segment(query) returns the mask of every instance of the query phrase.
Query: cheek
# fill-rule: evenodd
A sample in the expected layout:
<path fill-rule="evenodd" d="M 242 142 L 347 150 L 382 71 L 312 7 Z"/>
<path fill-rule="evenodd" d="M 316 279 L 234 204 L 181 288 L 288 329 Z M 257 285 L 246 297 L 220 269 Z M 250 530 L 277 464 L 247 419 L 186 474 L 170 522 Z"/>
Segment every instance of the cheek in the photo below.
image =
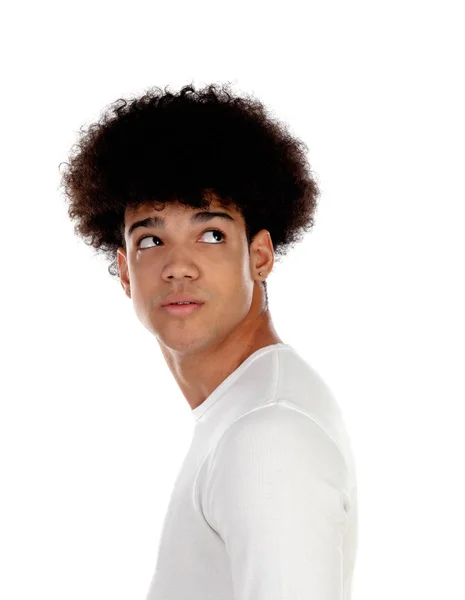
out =
<path fill-rule="evenodd" d="M 253 300 L 254 286 L 249 274 L 248 266 L 244 267 L 237 267 L 234 272 L 234 276 L 230 277 L 229 282 L 225 287 L 227 291 L 225 298 L 233 313 L 238 314 L 243 317 L 250 309 Z"/>

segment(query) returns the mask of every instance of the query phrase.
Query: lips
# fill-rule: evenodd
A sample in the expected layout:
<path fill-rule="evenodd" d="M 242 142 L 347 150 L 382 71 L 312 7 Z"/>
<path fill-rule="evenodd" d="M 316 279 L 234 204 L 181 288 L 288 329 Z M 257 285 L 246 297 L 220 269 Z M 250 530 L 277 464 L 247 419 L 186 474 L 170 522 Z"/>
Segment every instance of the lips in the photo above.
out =
<path fill-rule="evenodd" d="M 192 303 L 190 304 L 184 304 L 180 305 L 172 304 L 168 304 L 163 307 L 167 313 L 175 317 L 181 317 L 189 315 L 199 310 L 203 305 L 203 303 Z"/>
<path fill-rule="evenodd" d="M 188 293 L 179 293 L 177 294 L 171 294 L 167 296 L 164 300 L 161 305 L 162 307 L 168 305 L 175 305 L 179 302 L 191 302 L 197 304 L 203 304 L 203 302 L 198 298 Z"/>
<path fill-rule="evenodd" d="M 168 306 L 172 306 L 172 305 L 176 306 L 180 305 L 181 306 L 186 306 L 192 304 L 199 304 L 195 302 L 189 302 L 173 303 L 175 302 L 168 304 Z"/>

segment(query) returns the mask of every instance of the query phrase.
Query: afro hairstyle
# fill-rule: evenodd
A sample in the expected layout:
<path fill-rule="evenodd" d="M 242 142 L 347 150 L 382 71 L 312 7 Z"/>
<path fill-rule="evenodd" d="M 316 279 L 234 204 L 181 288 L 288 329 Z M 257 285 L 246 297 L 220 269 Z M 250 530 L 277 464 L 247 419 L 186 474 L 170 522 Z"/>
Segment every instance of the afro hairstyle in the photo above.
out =
<path fill-rule="evenodd" d="M 108 274 L 118 277 L 117 248 L 126 247 L 124 231 L 126 207 L 137 209 L 142 205 L 175 202 L 198 209 L 208 209 L 210 202 L 208 194 L 213 192 L 223 206 L 233 205 L 244 218 L 248 246 L 261 228 L 269 231 L 277 261 L 312 228 L 320 192 L 307 160 L 307 146 L 289 133 L 287 125 L 274 119 L 260 101 L 250 95 L 239 97 L 231 92 L 227 83 L 221 86 L 211 84 L 197 91 L 192 83 L 175 93 L 155 87 L 148 88 L 143 95 L 127 100 L 121 97 L 101 111 L 99 121 L 81 129 L 76 142 L 71 148 L 61 180 L 68 206 L 68 217 L 75 221 L 74 232 L 109 260 Z M 268 303 L 266 281 L 263 282 L 267 307 Z"/>

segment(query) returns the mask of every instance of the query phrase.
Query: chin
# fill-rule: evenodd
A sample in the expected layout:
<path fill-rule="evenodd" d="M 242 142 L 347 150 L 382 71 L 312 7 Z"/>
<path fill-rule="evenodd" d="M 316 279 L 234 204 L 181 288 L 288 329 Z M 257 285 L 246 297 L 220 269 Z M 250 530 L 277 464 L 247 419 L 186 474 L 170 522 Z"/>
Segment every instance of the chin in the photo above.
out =
<path fill-rule="evenodd" d="M 158 334 L 157 338 L 160 344 L 166 348 L 173 351 L 184 352 L 202 349 L 208 346 L 210 341 L 205 336 L 201 336 L 194 334 L 186 334 L 186 332 L 180 331 L 174 333 L 170 333 L 164 332 L 164 334 Z"/>

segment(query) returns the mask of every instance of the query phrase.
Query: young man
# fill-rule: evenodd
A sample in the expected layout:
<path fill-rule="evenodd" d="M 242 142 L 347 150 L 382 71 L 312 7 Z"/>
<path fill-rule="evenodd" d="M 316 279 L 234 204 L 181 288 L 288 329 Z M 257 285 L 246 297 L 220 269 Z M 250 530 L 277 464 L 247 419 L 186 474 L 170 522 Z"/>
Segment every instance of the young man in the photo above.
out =
<path fill-rule="evenodd" d="M 113 121 L 106 121 L 85 138 L 66 178 L 71 217 L 79 219 L 79 233 L 92 236 L 96 248 L 104 248 L 117 263 L 119 279 L 142 324 L 155 336 L 169 367 L 191 409 L 195 424 L 191 445 L 178 474 L 165 519 L 154 572 L 146 600 L 270 600 L 303 599 L 350 600 L 357 544 L 357 489 L 354 459 L 341 412 L 329 387 L 307 362 L 275 332 L 269 310 L 265 280 L 272 270 L 276 251 L 289 246 L 298 230 L 311 222 L 317 192 L 296 142 L 251 103 L 231 102 L 231 97 L 217 96 L 210 88 L 193 99 L 185 92 L 135 101 Z M 299 300 L 289 294 L 291 308 Z"/>
<path fill-rule="evenodd" d="M 223 207 L 214 199 L 208 212 L 172 204 L 159 213 L 147 206 L 137 211 L 128 211 L 126 227 L 126 250 L 122 246 L 118 251 L 118 266 L 123 287 L 132 299 L 135 310 L 140 320 L 157 338 L 168 366 L 192 409 L 201 405 L 223 380 L 239 367 L 247 357 L 259 349 L 282 341 L 276 333 L 265 300 L 262 283 L 273 268 L 274 254 L 269 232 L 263 229 L 255 237 L 249 253 L 243 216 L 236 209 Z M 173 302 L 190 301 L 196 303 L 185 306 L 175 306 Z M 213 251 L 204 247 L 221 244 L 224 248 Z M 156 226 L 144 221 L 152 217 L 159 219 Z M 201 221 L 194 219 L 198 215 L 202 217 Z"/>

